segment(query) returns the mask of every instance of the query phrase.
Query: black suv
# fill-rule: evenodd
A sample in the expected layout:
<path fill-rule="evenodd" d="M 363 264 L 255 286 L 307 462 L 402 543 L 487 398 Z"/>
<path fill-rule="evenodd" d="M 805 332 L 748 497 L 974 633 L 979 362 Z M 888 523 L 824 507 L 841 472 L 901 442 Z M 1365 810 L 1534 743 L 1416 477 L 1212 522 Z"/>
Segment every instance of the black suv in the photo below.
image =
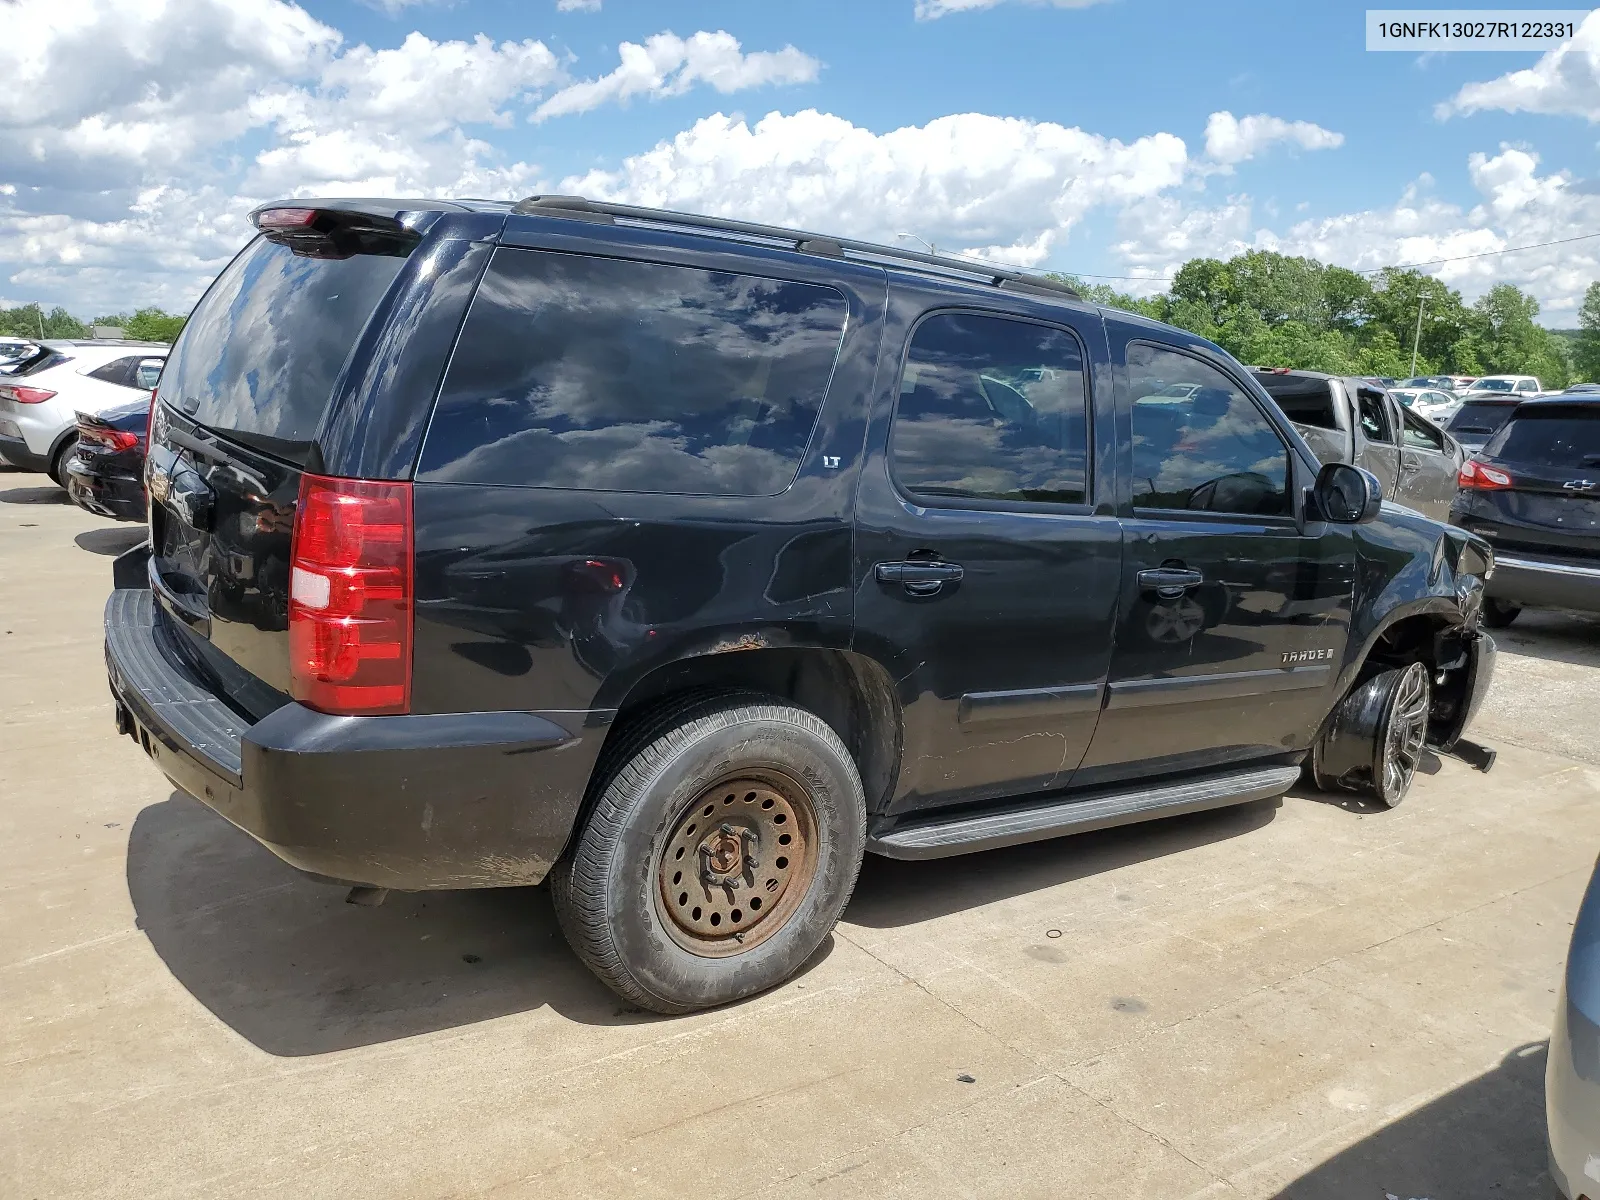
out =
<path fill-rule="evenodd" d="M 117 718 L 175 783 L 312 876 L 372 890 L 550 884 L 559 920 L 583 961 L 632 1003 L 669 1013 L 724 1002 L 780 983 L 814 953 L 848 902 L 864 852 L 925 859 L 1278 795 L 1308 766 L 1317 780 L 1401 800 L 1425 743 L 1449 748 L 1471 718 L 1492 673 L 1493 643 L 1476 628 L 1491 553 L 1481 539 L 1404 510 L 1384 509 L 1372 475 L 1316 459 L 1248 372 L 1210 343 L 1177 329 L 1084 303 L 1068 288 L 973 263 L 756 225 L 553 196 L 519 202 L 291 201 L 255 213 L 260 232 L 198 303 L 162 379 L 149 443 L 150 544 L 118 561 L 105 638 Z"/>
<path fill-rule="evenodd" d="M 1523 607 L 1555 607 L 1600 612 L 1600 397 L 1581 393 L 1526 400 L 1506 410 L 1506 416 L 1472 460 L 1462 465 L 1449 521 L 1485 538 L 1494 548 L 1499 563 L 1488 585 L 1484 607 L 1484 622 L 1497 628 L 1511 624 Z"/>

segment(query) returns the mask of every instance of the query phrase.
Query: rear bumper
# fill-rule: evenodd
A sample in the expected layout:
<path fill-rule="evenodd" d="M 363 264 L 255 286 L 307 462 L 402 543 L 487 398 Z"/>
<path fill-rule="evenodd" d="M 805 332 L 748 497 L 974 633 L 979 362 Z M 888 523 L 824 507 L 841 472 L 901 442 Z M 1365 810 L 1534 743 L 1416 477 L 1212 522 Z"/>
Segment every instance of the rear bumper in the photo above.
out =
<path fill-rule="evenodd" d="M 35 454 L 23 438 L 0 435 L 0 457 L 10 464 L 23 469 L 44 472 L 49 468 L 48 456 Z"/>
<path fill-rule="evenodd" d="M 90 512 L 122 521 L 144 521 L 146 516 L 146 499 L 142 480 L 136 476 L 97 470 L 75 455 L 68 458 L 64 470 L 66 488 L 73 501 Z"/>
<path fill-rule="evenodd" d="M 1490 598 L 1527 607 L 1548 607 L 1600 612 L 1600 564 L 1588 564 L 1574 560 L 1530 555 L 1524 552 L 1496 552 L 1494 571 L 1486 585 L 1486 593 Z"/>
<path fill-rule="evenodd" d="M 367 717 L 330 717 L 292 702 L 252 724 L 219 699 L 201 676 L 183 666 L 169 630 L 156 623 L 151 593 L 132 588 L 114 590 L 105 608 L 106 658 L 119 731 L 135 737 L 173 784 L 260 841 L 285 861 L 309 874 L 346 883 L 411 890 L 517 885 L 539 883 L 559 856 L 573 828 L 603 732 L 604 714 L 511 712 Z"/>

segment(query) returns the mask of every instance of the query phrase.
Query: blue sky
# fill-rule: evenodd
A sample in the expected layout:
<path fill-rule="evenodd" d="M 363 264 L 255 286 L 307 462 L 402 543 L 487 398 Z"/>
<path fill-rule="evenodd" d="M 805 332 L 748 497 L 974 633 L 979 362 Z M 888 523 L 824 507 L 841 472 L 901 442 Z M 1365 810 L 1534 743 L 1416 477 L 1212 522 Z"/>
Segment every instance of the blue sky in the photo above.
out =
<path fill-rule="evenodd" d="M 453 3 L 239 0 L 22 0 L 0 71 L 23 84 L 0 102 L 0 302 L 46 301 L 84 310 L 151 301 L 182 309 L 245 235 L 248 206 L 273 195 L 386 191 L 494 195 L 566 188 L 881 238 L 907 229 L 946 247 L 1036 268 L 1143 278 L 1133 290 L 1151 291 L 1185 258 L 1264 246 L 1363 268 L 1455 256 L 1600 231 L 1595 122 L 1600 119 L 1600 16 L 1562 51 L 1415 55 L 1366 51 L 1363 4 L 1210 4 L 1133 0 L 1073 4 L 993 0 L 821 0 L 788 4 L 639 2 L 459 0 Z M 1431 267 L 1470 296 L 1502 278 L 1535 291 L 1551 324 L 1567 324 L 1585 285 L 1600 274 L 1600 240 Z M 26 86 L 69 70 L 75 80 L 41 98 Z"/>

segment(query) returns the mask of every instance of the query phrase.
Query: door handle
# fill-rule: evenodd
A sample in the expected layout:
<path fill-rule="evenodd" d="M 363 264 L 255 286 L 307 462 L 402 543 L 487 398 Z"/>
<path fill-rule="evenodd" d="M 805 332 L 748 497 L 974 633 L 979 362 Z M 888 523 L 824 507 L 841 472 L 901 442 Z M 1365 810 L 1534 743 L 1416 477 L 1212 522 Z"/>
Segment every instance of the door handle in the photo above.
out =
<path fill-rule="evenodd" d="M 1142 590 L 1155 592 L 1161 599 L 1177 599 L 1187 591 L 1203 583 L 1203 575 L 1197 570 L 1186 568 L 1160 567 L 1139 571 L 1136 577 L 1138 585 Z"/>
<path fill-rule="evenodd" d="M 914 596 L 930 596 L 938 594 L 946 583 L 960 582 L 964 575 L 964 568 L 958 564 L 939 561 L 894 561 L 877 563 L 874 568 L 874 576 L 879 583 L 901 583 L 907 594 Z"/>

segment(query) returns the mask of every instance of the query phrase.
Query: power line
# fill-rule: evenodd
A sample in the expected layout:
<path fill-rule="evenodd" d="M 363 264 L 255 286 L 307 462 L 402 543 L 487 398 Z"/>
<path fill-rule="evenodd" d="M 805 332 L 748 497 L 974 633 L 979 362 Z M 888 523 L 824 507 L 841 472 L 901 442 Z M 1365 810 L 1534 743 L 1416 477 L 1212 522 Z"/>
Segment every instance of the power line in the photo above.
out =
<path fill-rule="evenodd" d="M 1422 267 L 1495 256 L 1591 239 L 1600 237 L 1600 231 L 1583 235 L 1491 251 L 1469 254 L 1419 262 L 1356 270 L 1355 274 L 1377 274 L 1387 270 L 1407 270 Z M 1171 282 L 1174 276 L 1137 276 L 1061 271 L 1060 274 L 1082 279 L 1097 279 L 1144 282 Z"/>

